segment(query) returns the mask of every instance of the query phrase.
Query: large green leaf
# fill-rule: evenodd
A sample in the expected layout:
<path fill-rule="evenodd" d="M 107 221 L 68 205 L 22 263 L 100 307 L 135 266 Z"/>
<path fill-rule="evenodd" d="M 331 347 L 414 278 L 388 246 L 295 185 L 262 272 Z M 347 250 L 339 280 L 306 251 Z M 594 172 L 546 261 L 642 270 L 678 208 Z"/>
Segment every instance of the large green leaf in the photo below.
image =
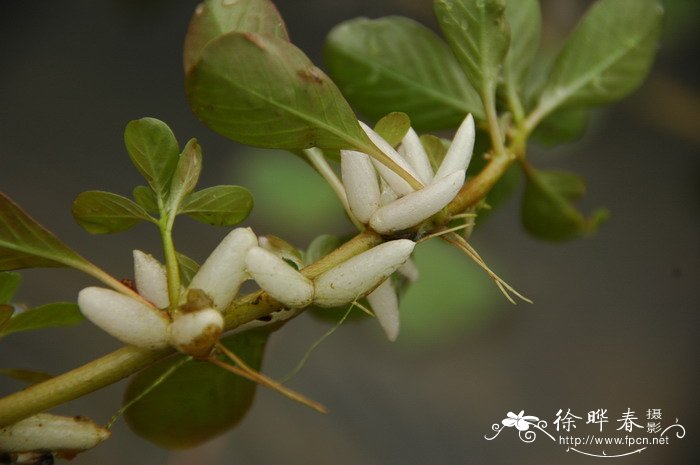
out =
<path fill-rule="evenodd" d="M 0 327 L 0 338 L 13 333 L 56 327 L 72 326 L 82 322 L 84 318 L 78 307 L 75 303 L 62 302 L 58 302 L 30 309 L 22 312 L 17 313 Z"/>
<path fill-rule="evenodd" d="M 125 128 L 124 139 L 127 150 L 133 163 L 155 192 L 164 200 L 170 186 L 170 181 L 177 164 L 180 151 L 177 140 L 168 126 L 163 122 L 154 118 L 146 118 L 130 121 Z"/>
<path fill-rule="evenodd" d="M 584 217 L 570 202 L 581 197 L 585 191 L 585 183 L 580 177 L 572 173 L 557 171 L 540 171 L 530 167 L 526 168 L 527 182 L 523 197 L 522 214 L 522 219 L 525 229 L 535 237 L 551 241 L 562 241 L 569 240 L 594 233 L 602 222 L 606 220 L 609 214 L 606 209 L 598 209 L 588 218 Z"/>
<path fill-rule="evenodd" d="M 620 99 L 637 88 L 642 83 L 653 61 L 662 24 L 663 9 L 657 0 L 599 0 L 589 11 L 569 38 L 564 48 L 556 60 L 540 99 L 539 112 L 545 114 L 560 106 L 575 104 L 595 105 L 607 103 Z"/>
<path fill-rule="evenodd" d="M 479 118 L 484 114 L 478 96 L 461 71 L 458 63 L 445 43 L 426 27 L 408 18 L 394 16 L 374 20 L 362 18 L 347 21 L 335 27 L 328 35 L 325 52 L 325 61 L 331 75 L 352 104 L 359 110 L 375 120 L 392 111 L 401 111 L 408 114 L 414 126 L 419 130 L 430 130 L 456 127 L 469 111 Z"/>
<path fill-rule="evenodd" d="M 284 39 L 250 33 L 233 32 L 221 36 L 209 42 L 202 52 L 200 59 L 187 76 L 186 89 L 193 110 L 200 119 L 214 131 L 239 142 L 260 147 L 290 149 L 301 149 L 317 146 L 323 148 L 365 148 L 371 144 L 359 125 L 354 114 L 334 83 L 295 46 Z"/>
<path fill-rule="evenodd" d="M 22 280 L 22 276 L 18 273 L 10 272 L 0 272 L 0 304 L 5 304 L 10 303 L 12 298 L 18 289 L 20 285 Z"/>
<path fill-rule="evenodd" d="M 511 39 L 509 49 L 504 64 L 503 72 L 505 85 L 510 88 L 519 95 L 523 88 L 523 82 L 525 75 L 537 52 L 540 38 L 541 16 L 539 0 L 506 0 L 506 18 L 510 27 Z"/>
<path fill-rule="evenodd" d="M 225 432 L 241 421 L 252 404 L 256 386 L 251 382 L 207 362 L 191 360 L 185 363 L 128 409 L 125 414 L 128 425 L 138 435 L 160 446 L 173 449 L 181 449 L 195 446 Z M 253 330 L 225 338 L 223 343 L 253 368 L 259 370 L 269 331 Z M 128 403 L 154 384 L 170 367 L 181 362 L 184 355 L 176 355 L 155 364 L 136 375 L 131 381 L 126 391 L 124 402 Z"/>
<path fill-rule="evenodd" d="M 26 213 L 5 194 L 0 192 L 0 271 L 36 267 L 74 267 L 84 271 L 95 270 L 94 266 L 63 243 L 55 236 L 38 223 Z"/>
<path fill-rule="evenodd" d="M 113 193 L 101 191 L 88 191 L 80 194 L 74 201 L 72 207 L 72 213 L 76 221 L 87 231 L 94 234 L 114 233 L 126 230 L 143 221 L 156 222 L 140 205 L 125 197 Z"/>
<path fill-rule="evenodd" d="M 209 41 L 223 34 L 234 31 L 243 32 L 250 32 L 278 37 L 285 40 L 289 39 L 285 25 L 274 4 L 268 0 L 207 0 L 197 7 L 190 23 L 185 40 L 184 49 L 184 67 L 186 73 L 194 66 L 201 54 L 202 50 Z"/>
<path fill-rule="evenodd" d="M 467 76 L 472 84 L 479 92 L 482 98 L 492 96 L 498 82 L 501 66 L 508 51 L 510 37 L 508 24 L 505 15 L 505 0 L 436 0 L 434 4 L 435 12 L 442 30 Z"/>
<path fill-rule="evenodd" d="M 586 107 L 579 107 L 574 106 L 559 109 L 554 111 L 550 115 L 543 119 L 532 134 L 532 138 L 538 142 L 546 146 L 552 146 L 576 141 L 583 136 L 587 128 L 591 113 L 591 109 Z"/>
<path fill-rule="evenodd" d="M 233 226 L 247 218 L 253 207 L 253 198 L 251 193 L 241 186 L 222 185 L 207 188 L 190 194 L 185 200 L 180 211 L 203 223 L 218 226 Z"/>

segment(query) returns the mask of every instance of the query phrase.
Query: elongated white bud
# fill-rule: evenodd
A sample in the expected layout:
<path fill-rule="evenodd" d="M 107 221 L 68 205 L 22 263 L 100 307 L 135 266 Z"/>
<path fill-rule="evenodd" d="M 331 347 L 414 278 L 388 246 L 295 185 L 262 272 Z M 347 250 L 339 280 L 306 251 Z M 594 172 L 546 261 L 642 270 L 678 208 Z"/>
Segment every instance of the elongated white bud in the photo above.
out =
<path fill-rule="evenodd" d="M 150 255 L 138 250 L 133 250 L 134 266 L 134 273 L 137 290 L 139 294 L 152 303 L 158 308 L 165 308 L 169 306 L 169 300 L 167 279 L 165 267 L 156 259 Z"/>
<path fill-rule="evenodd" d="M 471 159 L 475 140 L 475 129 L 473 117 L 470 113 L 463 121 L 458 129 L 452 142 L 435 176 L 435 179 L 443 178 L 459 170 L 466 171 Z"/>
<path fill-rule="evenodd" d="M 397 295 L 391 282 L 391 277 L 377 287 L 374 291 L 367 295 L 367 299 L 370 304 L 375 315 L 385 333 L 390 341 L 395 341 L 398 335 L 400 322 L 399 317 L 399 305 Z"/>
<path fill-rule="evenodd" d="M 252 247 L 257 246 L 257 238 L 250 228 L 236 228 L 226 236 L 210 255 L 193 278 L 188 289 L 199 289 L 205 292 L 212 300 L 216 309 L 222 310 L 226 308 L 237 294 L 241 285 L 247 278 L 247 274 L 245 270 L 245 258 L 248 251 Z"/>
<path fill-rule="evenodd" d="M 403 139 L 398 151 L 414 169 L 418 176 L 420 181 L 424 184 L 429 184 L 432 180 L 434 175 L 427 153 L 413 127 L 409 129 Z"/>
<path fill-rule="evenodd" d="M 96 424 L 86 417 L 67 417 L 44 413 L 35 415 L 9 426 L 0 429 L 0 452 L 16 452 L 45 451 L 59 452 L 63 451 L 70 452 L 80 452 L 94 447 L 111 436 L 110 431 Z"/>
<path fill-rule="evenodd" d="M 392 274 L 397 268 L 407 260 L 415 246 L 415 242 L 405 239 L 401 239 L 383 243 L 344 262 L 320 275 L 314 280 L 315 290 L 314 302 L 318 305 L 324 307 L 332 307 L 342 305 L 364 296 Z"/>
<path fill-rule="evenodd" d="M 380 197 L 380 190 L 376 172 L 369 156 L 360 152 L 345 150 L 341 150 L 341 170 L 343 183 L 347 196 L 349 206 L 352 212 L 361 223 L 367 224 L 372 213 L 379 207 Z"/>
<path fill-rule="evenodd" d="M 382 177 L 380 180 L 380 205 L 386 205 L 396 200 L 398 196 L 391 188 Z"/>
<path fill-rule="evenodd" d="M 200 310 L 178 315 L 170 326 L 170 342 L 175 348 L 184 353 L 196 357 L 203 357 L 207 356 L 220 337 L 224 326 L 224 320 L 221 314 L 218 310 L 211 308 L 207 308 Z"/>
<path fill-rule="evenodd" d="M 85 317 L 106 332 L 125 343 L 148 349 L 156 349 L 166 347 L 168 343 L 167 333 L 170 321 L 162 312 L 139 301 L 110 289 L 95 287 L 89 287 L 80 291 L 78 298 L 78 304 Z"/>
<path fill-rule="evenodd" d="M 314 292 L 313 283 L 278 256 L 260 247 L 255 247 L 250 249 L 246 257 L 246 266 L 249 273 L 262 289 L 279 302 L 291 308 L 302 308 L 312 303 Z"/>
<path fill-rule="evenodd" d="M 383 153 L 415 178 L 418 179 L 417 175 L 406 160 L 386 141 L 368 126 L 360 121 L 359 124 L 371 140 Z M 397 194 L 402 195 L 408 194 L 414 190 L 407 182 L 392 170 L 380 162 L 372 158 L 372 162 L 377 170 L 380 174 Z"/>
<path fill-rule="evenodd" d="M 412 259 L 408 259 L 404 264 L 399 267 L 397 271 L 402 275 L 408 279 L 408 281 L 413 282 L 417 281 L 419 277 L 419 271 L 415 263 Z"/>
<path fill-rule="evenodd" d="M 381 207 L 371 216 L 370 225 L 377 233 L 386 234 L 409 228 L 418 224 L 441 210 L 456 196 L 464 182 L 465 173 L 462 169 L 441 179 L 436 179 L 429 185 L 420 190 L 407 195 L 387 205 Z"/>

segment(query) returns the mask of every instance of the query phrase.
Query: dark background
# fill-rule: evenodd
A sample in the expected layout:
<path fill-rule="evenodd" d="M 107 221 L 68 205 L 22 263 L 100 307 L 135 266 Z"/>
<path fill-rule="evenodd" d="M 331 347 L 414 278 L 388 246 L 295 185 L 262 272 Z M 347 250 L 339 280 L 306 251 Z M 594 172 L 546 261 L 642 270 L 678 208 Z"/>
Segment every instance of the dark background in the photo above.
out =
<path fill-rule="evenodd" d="M 532 156 L 537 165 L 579 171 L 590 183 L 583 211 L 604 204 L 614 215 L 595 237 L 556 246 L 528 238 L 519 225 L 519 200 L 514 198 L 475 233 L 474 244 L 509 282 L 535 300 L 535 305 L 513 307 L 488 287 L 490 318 L 481 318 L 449 338 L 388 344 L 372 322 L 344 326 L 319 348 L 291 386 L 328 406 L 332 413 L 325 417 L 261 388 L 249 417 L 235 430 L 203 447 L 176 454 L 161 450 L 133 435 L 121 421 L 110 441 L 75 460 L 75 464 L 150 464 L 225 463 L 248 464 L 495 464 L 590 463 L 598 459 L 574 455 L 540 437 L 533 445 L 522 444 L 510 430 L 491 443 L 482 438 L 509 411 L 537 415 L 551 422 L 560 407 L 584 416 L 589 409 L 608 408 L 612 427 L 622 411 L 632 407 L 641 419 L 647 408 L 663 408 L 665 425 L 677 420 L 687 428 L 687 436 L 615 462 L 625 464 L 697 464 L 698 308 L 700 293 L 699 193 L 700 97 L 698 93 L 698 1 L 670 1 L 666 33 L 652 77 L 637 94 L 596 117 L 581 142 Z M 84 189 L 103 189 L 125 194 L 141 180 L 129 162 L 122 144 L 122 130 L 128 120 L 148 115 L 168 121 L 181 142 L 196 136 L 206 151 L 202 186 L 236 181 L 245 185 L 236 164 L 249 150 L 213 134 L 193 117 L 184 97 L 180 55 L 184 33 L 196 1 L 84 1 L 3 1 L 0 6 L 0 188 L 57 235 L 118 277 L 131 275 L 131 248 L 158 251 L 157 234 L 145 225 L 118 236 L 96 237 L 84 233 L 70 218 L 69 203 Z M 435 27 L 429 2 L 400 0 L 368 1 L 278 0 L 293 41 L 320 64 L 323 39 L 333 25 L 352 17 L 403 14 Z M 58 374 L 118 347 L 119 343 L 87 323 L 75 328 L 17 335 L 0 342 L 0 366 L 32 368 Z M 273 337 L 265 361 L 265 372 L 277 377 L 287 372 L 328 326 L 304 316 Z M 34 305 L 60 299 L 71 299 L 91 280 L 69 270 L 28 270 L 20 300 Z M 543 1 L 546 25 L 544 40 L 555 43 L 568 32 L 587 1 Z M 124 382 L 58 409 L 106 422 L 118 407 Z M 177 232 L 178 245 L 202 260 L 225 232 L 182 220 Z M 299 219 L 306 233 L 286 232 L 273 213 L 256 211 L 248 223 L 261 233 L 276 233 L 304 247 L 319 230 L 313 217 Z M 19 383 L 0 378 L 2 395 L 21 388 Z M 465 304 L 462 312 L 476 311 Z M 337 230 L 351 231 L 344 223 Z"/>

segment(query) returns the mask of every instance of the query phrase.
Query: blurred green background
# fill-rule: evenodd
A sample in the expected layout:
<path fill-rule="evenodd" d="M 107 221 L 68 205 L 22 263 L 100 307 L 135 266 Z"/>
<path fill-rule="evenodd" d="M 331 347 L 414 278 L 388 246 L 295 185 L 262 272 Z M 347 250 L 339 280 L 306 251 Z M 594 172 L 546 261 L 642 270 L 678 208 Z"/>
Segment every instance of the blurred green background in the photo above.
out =
<path fill-rule="evenodd" d="M 494 270 L 536 304 L 511 306 L 468 258 L 438 242 L 420 245 L 415 258 L 423 276 L 402 302 L 402 332 L 396 344 L 387 343 L 375 321 L 349 322 L 321 345 L 291 386 L 328 406 L 332 413 L 324 417 L 262 388 L 248 418 L 237 429 L 201 448 L 172 454 L 135 437 L 120 421 L 111 440 L 73 463 L 235 464 L 496 464 L 589 463 L 593 458 L 572 455 L 542 441 L 527 446 L 508 434 L 491 443 L 482 438 L 507 412 L 523 410 L 551 421 L 560 407 L 579 413 L 607 407 L 612 417 L 627 409 L 663 408 L 667 424 L 676 417 L 689 430 L 686 438 L 620 462 L 640 464 L 697 464 L 698 332 L 700 260 L 700 158 L 700 62 L 700 1 L 668 0 L 665 36 L 651 77 L 641 90 L 618 106 L 597 113 L 583 140 L 549 151 L 534 149 L 533 160 L 540 166 L 577 171 L 588 180 L 589 192 L 582 209 L 606 205 L 614 214 L 596 237 L 555 246 L 529 238 L 519 225 L 519 198 L 513 198 L 477 230 L 472 241 Z M 100 189 L 126 194 L 140 181 L 123 148 L 122 133 L 127 120 L 154 115 L 170 124 L 181 143 L 197 136 L 205 152 L 202 186 L 236 182 L 252 189 L 257 205 L 247 223 L 260 234 L 276 234 L 303 248 L 319 233 L 345 234 L 353 231 L 326 185 L 301 161 L 290 154 L 246 148 L 213 134 L 193 117 L 184 97 L 180 55 L 184 32 L 197 1 L 140 0 L 25 2 L 8 0 L 0 3 L 2 70 L 0 84 L 0 188 L 64 240 L 117 276 L 131 276 L 131 248 L 158 253 L 158 235 L 144 224 L 119 236 L 89 237 L 70 218 L 70 203 L 81 190 Z M 320 65 L 324 36 L 338 22 L 358 16 L 406 15 L 436 28 L 429 1 L 389 0 L 369 1 L 278 0 L 292 39 Z M 57 374 L 118 347 L 118 343 L 89 324 L 75 328 L 16 335 L 0 342 L 0 367 L 33 368 Z M 266 373 L 278 377 L 288 372 L 328 325 L 303 315 L 272 338 L 264 362 Z M 34 305 L 74 297 L 91 280 L 68 270 L 27 270 L 20 299 Z M 545 18 L 544 44 L 557 46 L 590 2 L 573 0 L 542 1 Z M 202 261 L 226 232 L 183 219 L 175 230 L 177 244 L 187 254 Z M 118 407 L 124 382 L 58 409 L 105 422 Z M 21 384 L 1 378 L 0 395 L 22 388 Z"/>

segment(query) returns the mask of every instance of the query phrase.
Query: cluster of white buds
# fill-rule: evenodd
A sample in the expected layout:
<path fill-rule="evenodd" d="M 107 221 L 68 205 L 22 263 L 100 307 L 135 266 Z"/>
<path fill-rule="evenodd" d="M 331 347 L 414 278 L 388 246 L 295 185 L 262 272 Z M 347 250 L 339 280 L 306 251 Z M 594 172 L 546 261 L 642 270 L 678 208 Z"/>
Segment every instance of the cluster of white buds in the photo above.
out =
<path fill-rule="evenodd" d="M 411 127 L 396 150 L 385 140 L 361 121 L 360 124 L 373 143 L 398 165 L 425 186 L 416 191 L 392 170 L 361 152 L 341 149 L 341 164 L 342 178 L 350 209 L 357 220 L 381 234 L 387 235 L 416 226 L 440 211 L 455 197 L 464 183 L 466 171 L 472 156 L 475 136 L 474 120 L 469 114 L 461 124 L 437 171 L 433 172 L 427 153 L 415 131 Z"/>
<path fill-rule="evenodd" d="M 139 251 L 134 252 L 135 285 L 141 299 L 103 288 L 89 287 L 79 292 L 78 303 L 83 314 L 96 325 L 123 342 L 148 349 L 160 349 L 170 345 L 184 353 L 199 357 L 206 357 L 218 340 L 223 330 L 224 322 L 221 312 L 233 301 L 244 281 L 251 278 L 273 298 L 288 308 L 302 308 L 312 304 L 324 307 L 333 307 L 350 303 L 370 293 L 381 295 L 382 283 L 389 283 L 387 278 L 407 261 L 415 245 L 412 240 L 402 239 L 385 242 L 342 263 L 311 281 L 279 255 L 263 247 L 266 243 L 263 237 L 260 242 L 250 228 L 237 228 L 227 235 L 196 273 L 187 289 L 182 290 L 183 300 L 173 309 L 169 302 L 166 271 L 163 265 L 151 256 Z M 398 306 L 392 315 L 376 310 L 383 305 L 377 304 L 375 309 L 378 319 L 392 340 L 398 332 Z M 240 330 L 277 320 L 263 322 L 256 321 L 242 326 Z M 294 312 L 283 312 L 287 319 Z M 377 297 L 367 297 L 377 302 Z"/>

